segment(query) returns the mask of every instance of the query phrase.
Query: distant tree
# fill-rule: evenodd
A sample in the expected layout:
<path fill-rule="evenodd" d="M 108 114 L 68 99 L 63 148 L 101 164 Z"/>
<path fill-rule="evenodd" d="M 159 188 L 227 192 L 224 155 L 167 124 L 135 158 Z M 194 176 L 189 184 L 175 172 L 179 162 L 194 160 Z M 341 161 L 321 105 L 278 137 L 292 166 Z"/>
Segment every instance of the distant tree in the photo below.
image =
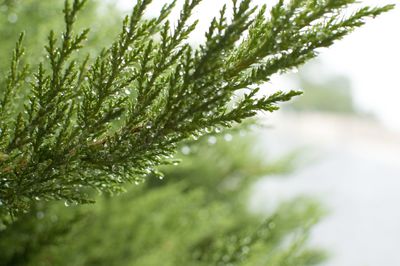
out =
<path fill-rule="evenodd" d="M 321 69 L 325 67 L 322 63 L 316 62 L 301 69 L 298 74 L 290 76 L 291 80 L 304 90 L 304 96 L 299 98 L 287 107 L 292 110 L 299 111 L 313 111 L 352 114 L 358 113 L 355 106 L 354 106 L 351 83 L 347 76 L 331 73 L 323 75 Z M 314 76 L 317 72 L 319 76 L 316 80 Z"/>

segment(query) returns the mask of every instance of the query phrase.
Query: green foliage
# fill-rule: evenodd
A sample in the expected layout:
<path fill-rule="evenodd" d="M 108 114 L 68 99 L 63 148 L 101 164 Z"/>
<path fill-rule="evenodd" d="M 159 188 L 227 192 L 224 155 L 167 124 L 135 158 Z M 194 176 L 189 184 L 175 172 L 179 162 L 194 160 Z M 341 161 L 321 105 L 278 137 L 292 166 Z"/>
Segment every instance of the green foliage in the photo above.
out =
<path fill-rule="evenodd" d="M 200 266 L 219 265 L 261 265 L 274 266 L 278 265 L 297 266 L 316 265 L 324 259 L 324 254 L 309 247 L 306 242 L 310 227 L 317 222 L 321 214 L 320 208 L 313 202 L 303 199 L 285 203 L 274 212 L 267 215 L 261 215 L 249 212 L 246 205 L 249 185 L 261 176 L 283 173 L 289 170 L 293 161 L 288 158 L 269 164 L 265 164 L 265 158 L 253 152 L 253 145 L 258 141 L 253 134 L 243 138 L 232 133 L 233 139 L 227 143 L 232 138 L 222 135 L 202 138 L 196 145 L 181 146 L 183 163 L 178 167 L 164 167 L 165 178 L 161 181 L 155 176 L 148 178 L 144 184 L 131 187 L 128 192 L 115 197 L 97 197 L 97 204 L 91 205 L 66 207 L 61 204 L 39 203 L 27 214 L 0 233 L 0 265 L 33 265 L 37 266 L 54 265 L 136 265 L 140 266 L 165 265 L 196 265 Z"/>
<path fill-rule="evenodd" d="M 61 32 L 64 28 L 62 17 L 63 0 L 42 1 L 34 0 L 4 0 L 0 2 L 0 34 L 1 38 L 0 47 L 0 72 L 6 73 L 10 64 L 10 56 L 20 33 L 24 31 L 26 40 L 25 44 L 27 61 L 36 67 L 43 55 L 43 43 L 47 37 L 51 28 L 56 32 Z M 90 0 L 81 12 L 80 19 L 76 22 L 78 27 L 90 27 L 91 33 L 86 43 L 84 53 L 88 50 L 96 52 L 104 46 L 110 44 L 113 38 L 117 37 L 115 27 L 119 24 L 120 12 L 110 6 L 104 7 L 103 0 Z M 103 8 L 107 8 L 107 12 L 102 11 Z"/>
<path fill-rule="evenodd" d="M 355 4 L 356 0 L 305 0 L 279 1 L 267 15 L 266 6 L 253 7 L 250 0 L 234 1 L 232 16 L 227 15 L 226 6 L 222 9 L 219 17 L 213 20 L 206 35 L 206 42 L 198 47 L 190 47 L 187 40 L 197 23 L 188 23 L 192 13 L 201 0 L 185 0 L 176 26 L 171 26 L 167 18 L 176 2 L 165 4 L 157 18 L 145 20 L 142 15 L 152 0 L 139 0 L 133 9 L 132 14 L 124 19 L 122 28 L 110 47 L 103 49 L 97 56 L 83 54 L 84 43 L 89 33 L 88 29 L 77 31 L 74 23 L 86 0 L 74 0 L 72 4 L 66 1 L 64 8 L 64 29 L 61 35 L 52 30 L 48 36 L 45 58 L 34 58 L 31 63 L 39 67 L 29 67 L 23 58 L 22 34 L 16 45 L 8 74 L 0 85 L 0 212 L 15 216 L 27 210 L 35 201 L 64 200 L 67 204 L 92 202 L 92 190 L 118 192 L 126 182 L 140 182 L 160 165 L 175 163 L 172 157 L 179 142 L 196 137 L 220 127 L 228 127 L 254 115 L 259 111 L 275 111 L 279 102 L 289 100 L 301 92 L 280 92 L 267 96 L 257 96 L 255 86 L 269 80 L 271 75 L 289 70 L 316 56 L 318 48 L 327 47 L 364 23 L 366 17 L 374 17 L 394 6 L 378 8 L 363 7 L 349 16 L 342 15 L 346 8 Z M 242 91 L 250 91 L 239 97 Z"/>

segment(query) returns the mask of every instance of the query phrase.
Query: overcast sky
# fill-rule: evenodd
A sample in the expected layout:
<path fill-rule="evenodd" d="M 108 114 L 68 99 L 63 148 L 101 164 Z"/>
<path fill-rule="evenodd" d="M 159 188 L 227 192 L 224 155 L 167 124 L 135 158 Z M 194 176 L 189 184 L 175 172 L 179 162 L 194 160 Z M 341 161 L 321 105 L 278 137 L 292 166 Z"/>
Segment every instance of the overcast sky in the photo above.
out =
<path fill-rule="evenodd" d="M 383 15 L 374 20 L 369 21 L 363 28 L 357 30 L 349 36 L 332 47 L 323 51 L 319 58 L 322 63 L 328 66 L 333 71 L 349 77 L 352 82 L 354 98 L 358 107 L 362 110 L 372 113 L 379 118 L 379 120 L 389 127 L 400 131 L 400 83 L 399 79 L 400 73 L 400 6 L 393 11 Z M 216 14 L 221 6 L 228 1 L 222 0 L 203 0 L 203 3 L 196 10 L 195 17 L 201 20 L 197 32 L 192 39 L 193 42 L 200 42 L 211 18 Z M 164 3 L 169 0 L 154 0 L 152 5 L 149 10 L 149 15 L 156 15 L 160 7 Z M 394 0 L 362 0 L 361 3 L 371 5 L 382 5 L 397 2 Z M 130 8 L 135 1 L 129 0 L 119 0 L 122 8 Z M 271 87 L 278 88 L 282 85 L 282 79 L 277 78 L 272 81 Z M 271 4 L 272 0 L 254 0 L 255 3 L 267 3 Z"/>

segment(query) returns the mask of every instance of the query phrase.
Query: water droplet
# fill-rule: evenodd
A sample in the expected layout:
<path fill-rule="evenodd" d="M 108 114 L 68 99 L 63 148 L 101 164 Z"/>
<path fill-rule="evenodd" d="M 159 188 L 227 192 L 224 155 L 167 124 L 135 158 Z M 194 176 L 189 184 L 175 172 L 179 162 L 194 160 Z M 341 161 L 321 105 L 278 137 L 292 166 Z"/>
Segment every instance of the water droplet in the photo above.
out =
<path fill-rule="evenodd" d="M 275 56 L 276 59 L 279 60 L 284 56 L 280 53 L 277 53 Z"/>
<path fill-rule="evenodd" d="M 208 143 L 211 145 L 213 145 L 217 143 L 217 140 L 215 136 L 212 136 L 208 138 Z"/>
<path fill-rule="evenodd" d="M 232 141 L 233 137 L 231 134 L 225 134 L 224 136 L 224 140 L 228 142 Z"/>
<path fill-rule="evenodd" d="M 274 229 L 276 226 L 274 222 L 270 222 L 268 225 L 268 226 L 270 229 Z"/>
<path fill-rule="evenodd" d="M 182 154 L 186 155 L 190 154 L 191 150 L 189 146 L 183 146 L 181 149 Z"/>
<path fill-rule="evenodd" d="M 18 19 L 18 18 L 17 14 L 14 13 L 10 13 L 12 14 L 9 14 L 8 18 L 7 18 L 10 23 L 16 23 Z"/>
<path fill-rule="evenodd" d="M 244 246 L 242 249 L 242 253 L 247 254 L 250 250 L 251 249 L 247 246 Z"/>
<path fill-rule="evenodd" d="M 43 219 L 44 217 L 44 213 L 40 211 L 36 213 L 36 217 L 39 219 Z"/>
<path fill-rule="evenodd" d="M 64 204 L 67 208 L 68 207 L 70 206 L 70 203 L 67 201 L 65 201 Z"/>

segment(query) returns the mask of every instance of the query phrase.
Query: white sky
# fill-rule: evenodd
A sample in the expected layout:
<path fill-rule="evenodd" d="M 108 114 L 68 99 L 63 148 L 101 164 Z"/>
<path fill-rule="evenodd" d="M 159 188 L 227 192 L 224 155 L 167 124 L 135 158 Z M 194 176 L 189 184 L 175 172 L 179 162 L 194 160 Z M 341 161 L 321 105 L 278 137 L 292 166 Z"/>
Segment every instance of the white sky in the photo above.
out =
<path fill-rule="evenodd" d="M 399 79 L 400 73 L 400 7 L 396 7 L 394 11 L 385 14 L 374 20 L 369 21 L 363 28 L 357 30 L 346 38 L 329 49 L 323 50 L 319 58 L 321 62 L 329 67 L 333 71 L 349 77 L 353 85 L 353 91 L 355 102 L 360 109 L 374 114 L 377 118 L 390 128 L 400 130 L 400 83 Z M 198 42 L 202 40 L 204 32 L 211 18 L 216 15 L 220 7 L 227 1 L 223 0 L 203 0 L 203 3 L 196 10 L 195 18 L 200 19 L 200 23 L 197 33 L 193 37 L 193 42 Z M 382 5 L 397 2 L 394 0 L 363 0 L 362 3 L 368 5 Z M 157 10 L 168 0 L 154 0 L 152 5 L 149 10 L 149 14 L 157 14 Z M 132 6 L 136 1 L 132 0 L 119 0 L 121 7 L 128 8 Z M 272 81 L 271 87 L 280 87 L 283 83 L 282 79 L 277 79 Z M 254 0 L 255 3 L 266 3 L 270 5 L 275 1 L 259 0 Z"/>
<path fill-rule="evenodd" d="M 337 72 L 343 73 L 349 77 L 353 83 L 354 91 L 354 98 L 359 107 L 365 110 L 374 112 L 387 126 L 400 130 L 400 105 L 399 101 L 400 95 L 400 82 L 399 78 L 400 72 L 400 8 L 398 5 L 395 10 L 367 23 L 363 28 L 357 30 L 331 48 L 322 53 L 320 57 L 323 63 L 329 65 Z M 382 0 L 364 0 L 363 2 L 373 5 L 380 5 L 388 3 L 393 3 L 396 1 Z"/>

